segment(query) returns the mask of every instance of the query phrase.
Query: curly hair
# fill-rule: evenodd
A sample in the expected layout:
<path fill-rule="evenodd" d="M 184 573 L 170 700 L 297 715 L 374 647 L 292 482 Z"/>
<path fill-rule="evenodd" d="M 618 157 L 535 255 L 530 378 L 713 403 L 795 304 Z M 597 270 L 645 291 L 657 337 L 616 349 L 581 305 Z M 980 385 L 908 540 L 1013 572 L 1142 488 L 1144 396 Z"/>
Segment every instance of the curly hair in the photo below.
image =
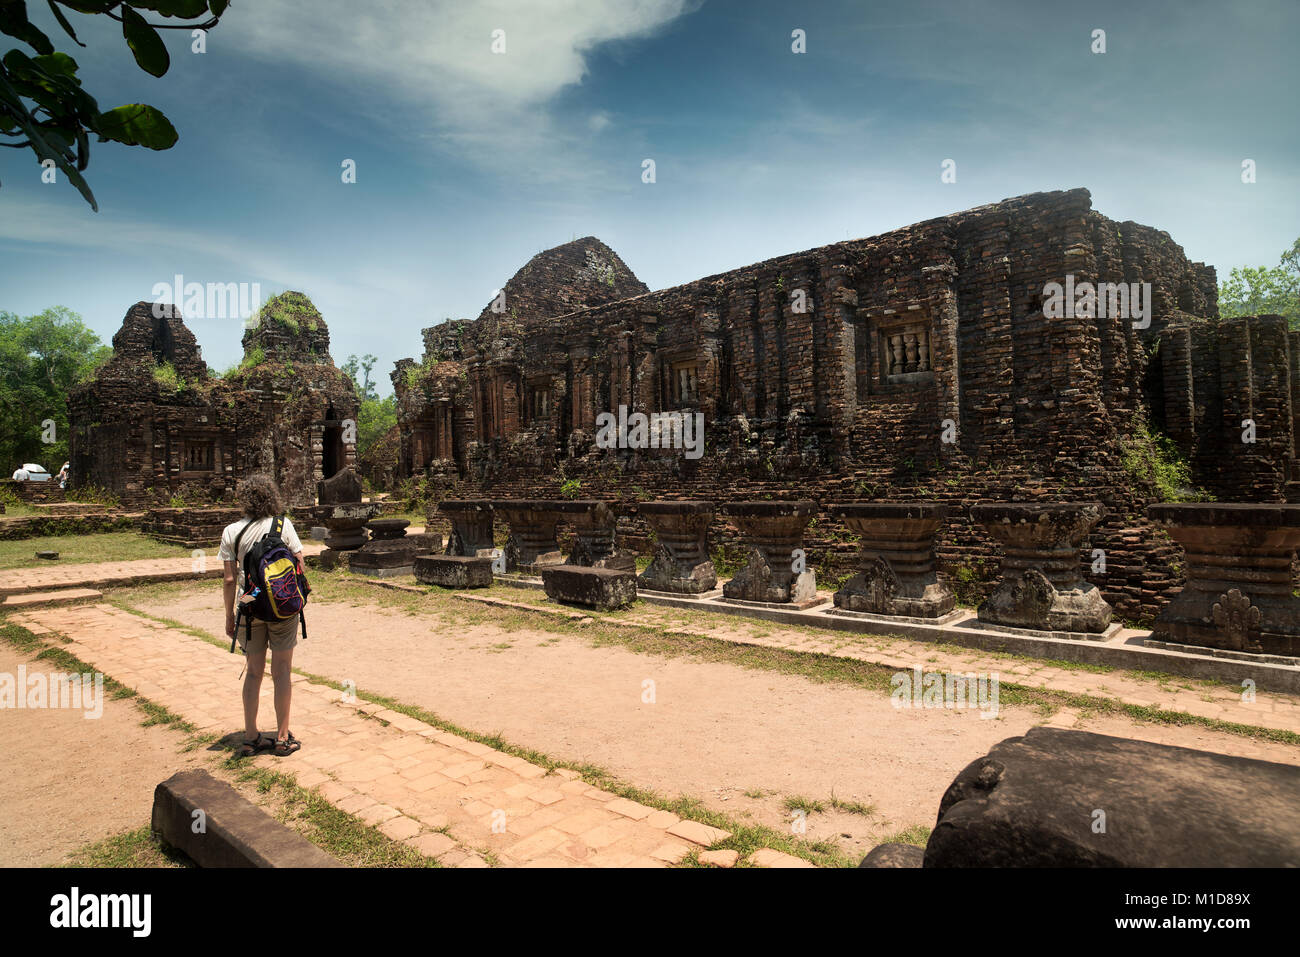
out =
<path fill-rule="evenodd" d="M 237 487 L 236 494 L 239 503 L 243 509 L 245 516 L 251 519 L 258 519 L 280 515 L 285 510 L 278 487 L 272 478 L 265 474 L 254 474 L 241 481 Z"/>

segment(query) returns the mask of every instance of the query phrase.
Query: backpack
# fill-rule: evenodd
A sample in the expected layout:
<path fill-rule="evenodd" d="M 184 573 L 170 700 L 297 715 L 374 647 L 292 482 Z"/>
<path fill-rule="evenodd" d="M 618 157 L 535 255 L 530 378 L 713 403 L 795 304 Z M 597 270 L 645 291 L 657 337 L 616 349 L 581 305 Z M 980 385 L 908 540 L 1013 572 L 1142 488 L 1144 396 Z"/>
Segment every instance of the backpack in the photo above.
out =
<path fill-rule="evenodd" d="M 304 608 L 311 590 L 304 573 L 282 539 L 285 516 L 278 516 L 265 536 L 251 546 L 244 558 L 244 594 L 237 603 L 236 636 L 240 614 L 245 618 L 246 642 L 251 640 L 251 622 L 253 618 L 264 621 L 285 621 L 297 616 L 301 624 L 303 641 L 307 637 Z M 237 557 L 240 541 L 256 519 L 249 521 L 235 538 L 234 551 Z M 232 637 L 231 654 L 236 642 Z M 242 600 L 251 595 L 252 601 Z"/>

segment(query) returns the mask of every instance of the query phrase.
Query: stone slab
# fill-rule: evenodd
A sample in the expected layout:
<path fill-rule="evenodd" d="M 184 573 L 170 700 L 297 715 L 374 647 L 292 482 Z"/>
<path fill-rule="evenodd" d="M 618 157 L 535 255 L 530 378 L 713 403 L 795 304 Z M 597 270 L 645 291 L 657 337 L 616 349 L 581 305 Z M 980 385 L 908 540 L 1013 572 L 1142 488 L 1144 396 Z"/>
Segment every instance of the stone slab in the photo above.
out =
<path fill-rule="evenodd" d="M 942 616 L 935 618 L 926 618 L 906 616 L 881 615 L 844 609 L 839 607 L 826 609 L 827 614 L 860 620 L 876 622 L 885 625 L 892 623 L 900 623 L 942 625 L 950 624 L 966 617 L 968 613 L 963 609 L 955 609 Z"/>
<path fill-rule="evenodd" d="M 1112 640 L 1126 626 L 1114 621 L 1101 632 L 1073 632 L 1044 630 L 999 624 L 983 621 L 977 618 L 969 618 L 959 622 L 958 627 L 984 630 L 1007 634 L 1017 634 L 1054 640 L 1101 641 Z"/>
<path fill-rule="evenodd" d="M 32 592 L 6 596 L 0 603 L 0 607 L 6 608 L 23 607 L 32 607 L 98 599 L 103 597 L 99 590 L 83 588 L 71 588 L 44 592 Z"/>
<path fill-rule="evenodd" d="M 240 795 L 229 785 L 201 769 L 177 772 L 155 788 L 151 827 L 162 842 L 182 852 L 201 867 L 341 867 L 337 860 Z M 196 811 L 202 811 L 203 833 L 195 833 Z"/>
<path fill-rule="evenodd" d="M 776 602 L 757 601 L 723 596 L 720 601 L 739 606 L 755 608 L 807 610 L 832 602 L 831 598 L 819 595 L 802 601 Z"/>

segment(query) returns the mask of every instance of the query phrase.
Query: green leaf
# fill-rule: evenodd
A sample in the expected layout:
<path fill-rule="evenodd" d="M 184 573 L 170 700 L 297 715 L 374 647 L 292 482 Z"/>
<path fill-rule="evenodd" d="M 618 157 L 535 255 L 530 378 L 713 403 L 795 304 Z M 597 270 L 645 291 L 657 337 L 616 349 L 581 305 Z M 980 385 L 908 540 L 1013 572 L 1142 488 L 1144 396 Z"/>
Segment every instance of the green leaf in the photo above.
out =
<path fill-rule="evenodd" d="M 51 54 L 33 58 L 33 62 L 39 66 L 46 74 L 66 76 L 76 80 L 78 65 L 72 57 L 59 51 Z"/>
<path fill-rule="evenodd" d="M 214 16 L 219 17 L 225 12 L 229 4 L 229 0 L 209 0 L 209 8 Z"/>
<path fill-rule="evenodd" d="M 178 133 L 162 112 L 151 106 L 143 104 L 128 104 L 101 114 L 97 117 L 92 127 L 103 139 L 130 145 L 140 145 L 157 151 L 171 148 L 178 140 Z"/>
<path fill-rule="evenodd" d="M 170 59 L 165 45 L 154 28 L 147 23 L 142 16 L 129 6 L 122 5 L 121 10 L 124 36 L 139 66 L 148 73 L 156 77 L 165 75 L 170 65 Z"/>
<path fill-rule="evenodd" d="M 71 38 L 80 46 L 85 47 L 86 45 L 79 40 L 75 32 L 63 13 L 60 7 L 52 0 L 47 0 L 48 5 L 54 16 L 60 25 Z"/>
<path fill-rule="evenodd" d="M 31 147 L 40 159 L 52 159 L 84 197 L 94 210 L 98 211 L 97 203 L 86 181 L 65 155 L 60 152 L 47 142 L 38 126 L 27 110 L 20 106 L 14 113 L 14 117 L 31 143 Z M 2 74 L 0 74 L 0 93 L 6 94 L 6 99 L 16 99 L 15 91 L 9 85 Z"/>
<path fill-rule="evenodd" d="M 25 6 L 7 6 L 0 3 L 0 31 L 26 43 L 40 54 L 49 54 L 54 52 L 53 44 L 43 32 L 27 20 Z"/>

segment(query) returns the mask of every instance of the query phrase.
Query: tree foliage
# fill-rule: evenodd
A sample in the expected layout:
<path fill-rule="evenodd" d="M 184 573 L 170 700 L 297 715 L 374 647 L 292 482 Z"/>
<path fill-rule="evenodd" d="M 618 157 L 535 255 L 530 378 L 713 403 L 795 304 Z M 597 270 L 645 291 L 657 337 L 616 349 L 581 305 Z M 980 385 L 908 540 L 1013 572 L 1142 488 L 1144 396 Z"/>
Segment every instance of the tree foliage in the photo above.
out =
<path fill-rule="evenodd" d="M 8 312 L 0 312 L 0 466 L 6 476 L 24 462 L 36 462 L 55 474 L 68 454 L 68 427 L 67 396 L 72 387 L 85 380 L 113 353 L 82 321 L 80 316 L 63 307 L 53 307 L 35 316 L 23 318 Z M 53 420 L 53 442 L 43 441 L 51 435 L 46 421 Z"/>
<path fill-rule="evenodd" d="M 376 356 L 369 354 L 360 357 L 352 354 L 340 369 L 353 380 L 357 395 L 363 401 L 367 399 L 378 400 L 378 394 L 371 373 L 378 360 Z"/>
<path fill-rule="evenodd" d="M 1227 280 L 1221 282 L 1219 292 L 1219 308 L 1221 317 L 1247 316 L 1273 314 L 1285 316 L 1291 329 L 1300 329 L 1300 238 L 1281 257 L 1276 267 L 1239 267 L 1232 269 Z"/>
<path fill-rule="evenodd" d="M 37 55 L 15 48 L 0 56 L 0 146 L 31 149 L 41 164 L 54 163 L 97 212 L 98 205 L 82 173 L 90 163 L 89 136 L 94 133 L 100 142 L 110 141 L 157 150 L 170 149 L 179 137 L 164 113 L 146 104 L 129 104 L 101 112 L 95 98 L 82 89 L 75 59 L 57 50 L 49 37 L 29 20 L 26 0 L 0 0 L 0 32 L 19 40 Z M 171 60 L 158 30 L 208 30 L 216 26 L 231 0 L 44 0 L 61 28 L 79 46 L 84 47 L 63 8 L 82 15 L 105 16 L 121 23 L 124 39 L 141 69 L 158 78 L 166 74 Z M 188 21 L 183 23 L 157 23 L 147 20 L 141 9 L 168 19 Z"/>
<path fill-rule="evenodd" d="M 396 423 L 396 401 L 393 395 L 380 400 L 371 372 L 378 360 L 376 356 L 368 354 L 360 357 L 352 354 L 341 368 L 352 380 L 360 402 L 357 425 L 357 455 L 361 455 L 384 436 Z"/>

